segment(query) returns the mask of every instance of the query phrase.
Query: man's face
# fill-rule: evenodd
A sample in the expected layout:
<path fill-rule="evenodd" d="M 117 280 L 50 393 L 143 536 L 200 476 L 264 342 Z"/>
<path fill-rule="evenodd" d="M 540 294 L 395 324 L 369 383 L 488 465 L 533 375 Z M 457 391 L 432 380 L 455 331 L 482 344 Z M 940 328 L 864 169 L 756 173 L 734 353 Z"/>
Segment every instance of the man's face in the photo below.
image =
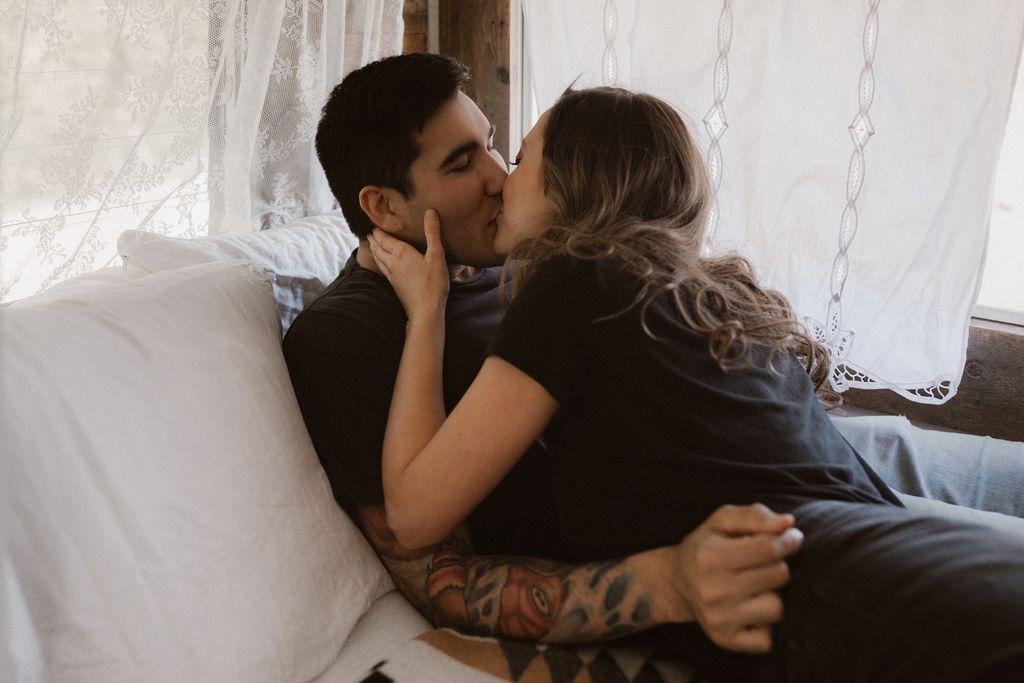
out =
<path fill-rule="evenodd" d="M 470 98 L 461 93 L 440 107 L 427 122 L 417 139 L 421 152 L 409 169 L 414 192 L 411 196 L 398 202 L 394 209 L 403 225 L 400 237 L 424 248 L 423 217 L 427 209 L 434 208 L 439 213 L 446 256 L 449 263 L 481 267 L 495 265 L 501 262 L 493 247 L 496 228 L 494 220 L 501 207 L 501 194 L 508 169 L 500 154 L 492 146 L 493 129 L 485 116 Z"/>

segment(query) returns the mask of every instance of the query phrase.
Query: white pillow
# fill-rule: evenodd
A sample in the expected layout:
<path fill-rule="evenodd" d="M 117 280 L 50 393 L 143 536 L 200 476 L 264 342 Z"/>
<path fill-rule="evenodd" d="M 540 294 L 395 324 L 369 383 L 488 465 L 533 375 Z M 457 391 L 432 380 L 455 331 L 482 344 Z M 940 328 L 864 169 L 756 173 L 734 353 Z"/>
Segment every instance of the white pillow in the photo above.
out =
<path fill-rule="evenodd" d="M 0 678 L 18 681 L 40 669 L 47 681 L 306 681 L 331 664 L 359 616 L 393 585 L 363 537 L 335 503 L 304 426 L 280 348 L 277 312 L 267 279 L 248 263 L 196 265 L 67 294 L 25 299 L 0 312 L 3 340 L 0 358 L 0 432 L 2 436 L 0 524 L 6 557 L 0 557 L 0 635 Z"/>
<path fill-rule="evenodd" d="M 280 312 L 282 331 L 286 331 L 297 314 L 317 296 L 337 277 L 359 240 L 350 232 L 342 214 L 338 212 L 303 218 L 280 227 L 252 233 L 189 239 L 168 237 L 137 230 L 127 230 L 120 235 L 117 246 L 129 269 L 150 273 L 210 262 L 243 259 L 264 269 L 271 281 Z"/>
<path fill-rule="evenodd" d="M 86 293 L 96 288 L 97 285 L 110 284 L 115 284 L 136 278 L 147 273 L 140 271 L 131 271 L 122 266 L 111 266 L 81 274 L 55 284 L 32 295 L 36 301 L 55 297 L 64 298 L 79 293 Z"/>

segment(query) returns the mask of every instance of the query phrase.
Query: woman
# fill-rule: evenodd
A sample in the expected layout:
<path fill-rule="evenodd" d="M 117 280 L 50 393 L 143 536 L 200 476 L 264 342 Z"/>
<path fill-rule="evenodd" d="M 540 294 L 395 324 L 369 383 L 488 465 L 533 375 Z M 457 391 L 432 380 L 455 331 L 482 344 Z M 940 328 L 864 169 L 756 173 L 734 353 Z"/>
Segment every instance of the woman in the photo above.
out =
<path fill-rule="evenodd" d="M 676 634 L 680 649 L 719 679 L 752 675 L 813 680 L 999 679 L 1024 664 L 1024 549 L 978 527 L 911 516 L 833 427 L 814 396 L 826 386 L 827 354 L 803 332 L 784 296 L 759 287 L 748 264 L 738 257 L 702 258 L 700 250 L 710 197 L 701 157 L 678 114 L 667 104 L 651 96 L 604 88 L 566 93 L 529 133 L 507 183 L 494 247 L 521 265 L 513 281 L 515 296 L 478 378 L 446 421 L 441 400 L 440 376 L 446 272 L 435 215 L 427 219 L 428 250 L 423 258 L 376 231 L 370 247 L 405 306 L 410 320 L 384 446 L 383 475 L 388 520 L 402 544 L 415 546 L 436 542 L 465 517 L 535 439 L 543 437 L 553 457 L 562 498 L 558 521 L 564 560 L 583 561 L 621 555 L 677 541 L 722 504 L 764 503 L 777 512 L 792 512 L 808 539 L 795 559 L 777 646 L 770 658 L 740 661 L 722 657 L 691 631 Z M 975 593 L 969 583 L 978 580 L 994 588 Z"/>

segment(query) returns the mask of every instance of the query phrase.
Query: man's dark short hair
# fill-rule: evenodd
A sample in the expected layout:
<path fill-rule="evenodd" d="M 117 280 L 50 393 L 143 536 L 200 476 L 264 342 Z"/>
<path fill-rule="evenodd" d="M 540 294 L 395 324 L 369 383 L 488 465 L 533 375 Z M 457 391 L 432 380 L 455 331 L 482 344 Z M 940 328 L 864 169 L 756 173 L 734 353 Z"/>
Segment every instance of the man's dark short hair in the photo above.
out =
<path fill-rule="evenodd" d="M 415 193 L 408 169 L 421 152 L 415 139 L 432 115 L 444 104 L 455 97 L 469 77 L 468 69 L 453 58 L 434 54 L 408 54 L 383 59 L 351 72 L 333 89 L 323 109 L 315 140 L 317 154 L 331 188 L 353 233 L 363 239 L 374 227 L 359 205 L 359 192 L 364 186 L 373 185 L 394 188 L 407 198 Z"/>

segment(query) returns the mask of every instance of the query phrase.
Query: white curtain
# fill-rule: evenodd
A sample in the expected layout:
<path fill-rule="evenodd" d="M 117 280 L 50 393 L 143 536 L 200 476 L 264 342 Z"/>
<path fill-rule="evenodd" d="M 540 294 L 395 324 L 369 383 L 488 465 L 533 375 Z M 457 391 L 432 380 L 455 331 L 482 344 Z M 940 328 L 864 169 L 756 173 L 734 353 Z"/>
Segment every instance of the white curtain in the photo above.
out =
<path fill-rule="evenodd" d="M 840 392 L 850 387 L 891 389 L 917 402 L 943 403 L 954 395 L 963 370 L 970 314 L 980 286 L 995 171 L 1024 38 L 1024 3 L 1019 0 L 946 0 L 942 1 L 852 0 L 524 0 L 527 44 L 534 91 L 541 112 L 576 78 L 578 86 L 617 84 L 658 94 L 680 109 L 704 151 L 716 188 L 716 210 L 709 227 L 709 250 L 735 249 L 752 259 L 762 280 L 786 293 L 810 327 L 834 351 L 833 384 Z"/>
<path fill-rule="evenodd" d="M 0 0 L 0 303 L 21 298 L 74 275 L 101 267 L 115 259 L 115 241 L 122 229 L 135 228 L 178 236 L 245 232 L 273 227 L 298 216 L 329 211 L 335 204 L 314 154 L 313 139 L 320 109 L 330 89 L 348 71 L 374 59 L 401 51 L 403 28 L 401 0 Z"/>

